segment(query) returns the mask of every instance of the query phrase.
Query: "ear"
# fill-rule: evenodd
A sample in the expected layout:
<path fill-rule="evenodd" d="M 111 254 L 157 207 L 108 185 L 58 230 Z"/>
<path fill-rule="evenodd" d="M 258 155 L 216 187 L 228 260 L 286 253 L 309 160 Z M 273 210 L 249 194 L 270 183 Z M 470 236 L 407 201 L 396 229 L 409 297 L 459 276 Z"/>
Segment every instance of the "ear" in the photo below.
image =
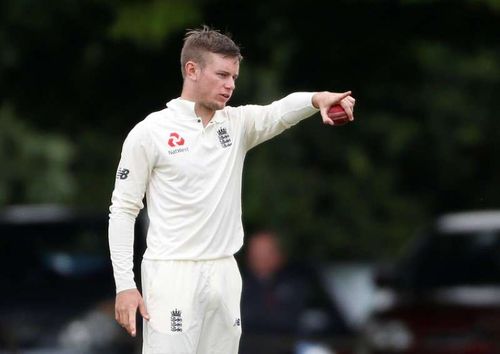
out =
<path fill-rule="evenodd" d="M 188 78 L 194 81 L 196 81 L 197 80 L 200 69 L 197 63 L 196 63 L 192 61 L 188 61 L 185 65 L 185 74 L 186 78 Z"/>

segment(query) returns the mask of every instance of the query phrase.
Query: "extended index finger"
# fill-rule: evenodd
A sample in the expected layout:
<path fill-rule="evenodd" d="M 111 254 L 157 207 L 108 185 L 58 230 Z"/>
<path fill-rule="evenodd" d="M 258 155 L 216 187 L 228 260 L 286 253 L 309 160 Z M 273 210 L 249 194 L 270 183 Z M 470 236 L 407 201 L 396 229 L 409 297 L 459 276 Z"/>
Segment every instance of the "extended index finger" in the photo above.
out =
<path fill-rule="evenodd" d="M 337 101 L 339 103 L 345 98 L 351 95 L 352 91 L 345 91 L 347 92 L 340 93 Z"/>
<path fill-rule="evenodd" d="M 136 335 L 136 314 L 137 308 L 130 308 L 128 312 L 128 323 L 127 328 L 131 336 L 135 337 Z"/>

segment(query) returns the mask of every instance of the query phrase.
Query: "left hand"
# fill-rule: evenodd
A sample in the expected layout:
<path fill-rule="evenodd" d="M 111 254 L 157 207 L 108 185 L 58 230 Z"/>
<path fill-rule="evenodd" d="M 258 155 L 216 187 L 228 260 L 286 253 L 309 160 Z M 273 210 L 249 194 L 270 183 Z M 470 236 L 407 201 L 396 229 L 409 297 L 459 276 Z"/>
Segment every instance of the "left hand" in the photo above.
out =
<path fill-rule="evenodd" d="M 136 337 L 136 313 L 138 309 L 144 319 L 149 320 L 150 318 L 145 306 L 143 298 L 136 288 L 124 290 L 116 294 L 115 309 L 115 319 L 132 337 Z"/>
<path fill-rule="evenodd" d="M 333 119 L 329 118 L 327 113 L 330 107 L 337 104 L 340 104 L 346 113 L 350 122 L 354 120 L 353 110 L 354 112 L 355 99 L 351 95 L 351 91 L 341 93 L 337 93 L 333 92 L 323 91 L 314 94 L 312 98 L 312 103 L 315 108 L 319 108 L 324 124 L 334 125 Z"/>

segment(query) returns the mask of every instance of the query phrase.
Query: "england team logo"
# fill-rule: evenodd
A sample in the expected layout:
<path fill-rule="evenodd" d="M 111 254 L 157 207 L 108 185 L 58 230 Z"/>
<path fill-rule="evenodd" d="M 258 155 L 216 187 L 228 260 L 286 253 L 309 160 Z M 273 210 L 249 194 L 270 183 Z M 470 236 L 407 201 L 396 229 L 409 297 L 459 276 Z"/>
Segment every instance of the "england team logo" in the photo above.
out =
<path fill-rule="evenodd" d="M 182 311 L 177 309 L 173 309 L 175 310 L 171 311 L 171 331 L 174 332 L 182 332 Z"/>
<path fill-rule="evenodd" d="M 223 148 L 226 148 L 232 145 L 232 143 L 230 135 L 228 133 L 226 128 L 223 127 L 219 129 L 218 128 L 217 132 L 219 140 L 220 143 Z"/>

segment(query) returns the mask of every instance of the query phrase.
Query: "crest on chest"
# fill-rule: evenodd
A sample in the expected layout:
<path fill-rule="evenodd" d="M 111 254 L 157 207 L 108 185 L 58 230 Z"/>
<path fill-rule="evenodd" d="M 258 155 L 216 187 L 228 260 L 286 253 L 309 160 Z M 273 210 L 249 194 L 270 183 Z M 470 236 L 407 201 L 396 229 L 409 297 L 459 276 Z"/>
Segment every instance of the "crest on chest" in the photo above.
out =
<path fill-rule="evenodd" d="M 219 127 L 221 128 L 217 129 L 217 135 L 220 143 L 223 148 L 226 148 L 231 146 L 232 145 L 232 141 L 230 136 L 226 128 L 224 127 Z"/>

